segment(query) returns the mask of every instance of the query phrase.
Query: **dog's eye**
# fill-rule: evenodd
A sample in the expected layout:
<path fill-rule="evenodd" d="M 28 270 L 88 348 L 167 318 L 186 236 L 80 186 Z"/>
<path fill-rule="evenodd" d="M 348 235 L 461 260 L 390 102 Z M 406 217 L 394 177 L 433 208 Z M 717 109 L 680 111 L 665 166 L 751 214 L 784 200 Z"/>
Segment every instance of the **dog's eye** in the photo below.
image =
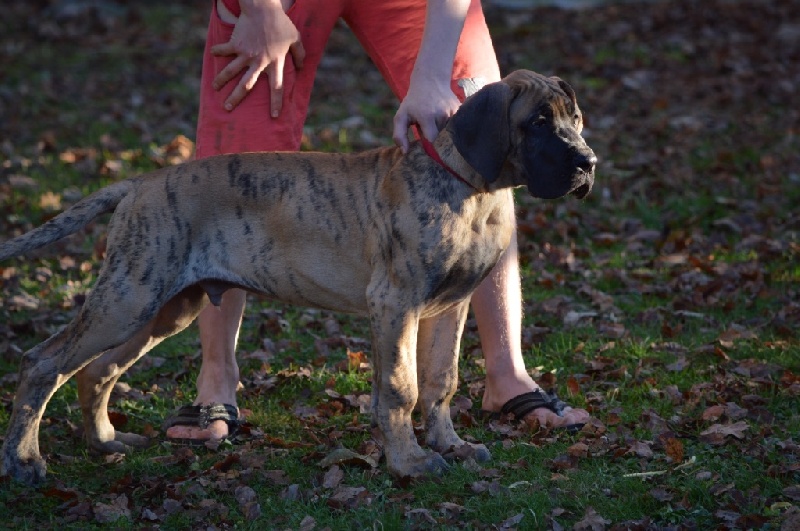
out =
<path fill-rule="evenodd" d="M 531 125 L 535 127 L 542 127 L 546 125 L 548 120 L 546 116 L 542 115 L 538 115 L 538 116 L 533 117 L 530 122 Z"/>

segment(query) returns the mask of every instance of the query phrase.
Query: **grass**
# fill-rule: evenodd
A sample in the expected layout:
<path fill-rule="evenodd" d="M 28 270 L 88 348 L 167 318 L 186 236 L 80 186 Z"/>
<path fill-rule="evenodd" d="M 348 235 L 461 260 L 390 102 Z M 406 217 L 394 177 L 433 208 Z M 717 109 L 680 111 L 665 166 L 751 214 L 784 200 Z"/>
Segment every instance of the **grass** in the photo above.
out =
<path fill-rule="evenodd" d="M 240 336 L 241 406 L 249 411 L 247 431 L 236 445 L 188 450 L 164 443 L 160 423 L 172 410 L 192 399 L 200 349 L 195 327 L 162 343 L 126 375 L 110 408 L 124 431 L 152 434 L 153 447 L 111 459 L 88 453 L 79 437 L 81 421 L 74 382 L 66 383 L 49 402 L 39 442 L 48 460 L 48 482 L 35 489 L 0 479 L 0 510 L 10 528 L 262 528 L 321 529 L 407 529 L 603 527 L 777 528 L 797 510 L 799 409 L 798 246 L 796 186 L 778 186 L 799 172 L 787 100 L 767 96 L 760 106 L 748 103 L 743 124 L 727 116 L 730 99 L 693 101 L 684 109 L 685 95 L 664 82 L 654 100 L 645 89 L 634 95 L 617 82 L 625 74 L 667 63 L 667 77 L 694 76 L 714 54 L 694 55 L 676 44 L 684 25 L 650 5 L 630 25 L 661 16 L 660 34 L 638 43 L 642 31 L 615 37 L 606 34 L 606 18 L 624 16 L 611 8 L 578 14 L 547 10 L 512 30 L 498 26 L 503 12 L 489 12 L 497 46 L 519 65 L 564 74 L 574 84 L 591 126 L 589 140 L 603 160 L 595 193 L 585 201 L 537 202 L 517 193 L 525 309 L 523 343 L 527 369 L 574 405 L 589 408 L 599 423 L 582 434 L 533 432 L 479 419 L 484 364 L 473 321 L 468 322 L 461 361 L 460 406 L 456 419 L 460 433 L 488 444 L 494 459 L 485 465 L 458 464 L 440 478 L 409 483 L 389 477 L 384 465 L 341 464 L 338 484 L 320 463 L 340 447 L 366 454 L 375 446 L 369 415 L 359 412 L 358 399 L 370 393 L 370 370 L 349 363 L 369 349 L 366 319 L 293 308 L 252 297 Z M 2 48 L 16 59 L 1 85 L 22 97 L 0 129 L 8 156 L 0 168 L 0 224 L 5 234 L 19 233 L 43 222 L 58 211 L 47 206 L 163 164 L 163 149 L 176 134 L 192 135 L 197 68 L 206 8 L 183 3 L 139 9 L 114 31 L 87 32 L 73 48 L 20 30 L 11 36 L 23 44 Z M 0 434 L 7 426 L 20 355 L 71 319 L 102 264 L 95 247 L 105 228 L 103 221 L 41 253 L 0 264 Z M 328 53 L 347 62 L 349 72 L 322 67 L 304 144 L 310 149 L 354 151 L 370 146 L 364 137 L 386 142 L 394 104 L 346 32 L 335 32 Z M 682 133 L 664 125 L 672 114 L 708 116 L 728 126 L 709 134 Z M 561 28 L 579 28 L 584 53 L 562 47 Z M 743 420 L 746 430 L 718 439 L 703 433 L 717 425 L 732 429 Z M 726 4 L 719 27 L 736 32 L 735 4 Z M 695 37 L 705 47 L 730 45 L 709 30 Z M 568 312 L 593 312 L 595 316 L 569 326 Z M 30 177 L 39 187 L 14 185 L 18 176 Z M 246 486 L 253 490 L 259 508 L 248 504 Z"/>

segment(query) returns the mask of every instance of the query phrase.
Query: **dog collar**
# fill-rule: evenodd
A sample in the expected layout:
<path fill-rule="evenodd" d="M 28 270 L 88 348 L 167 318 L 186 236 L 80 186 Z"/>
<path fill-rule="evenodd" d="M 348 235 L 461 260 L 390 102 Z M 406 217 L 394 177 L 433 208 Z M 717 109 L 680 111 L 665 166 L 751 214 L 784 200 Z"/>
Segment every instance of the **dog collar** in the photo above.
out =
<path fill-rule="evenodd" d="M 437 163 L 457 179 L 477 191 L 478 189 L 471 183 L 465 179 L 457 172 L 443 161 L 431 142 L 421 135 L 420 134 L 419 139 L 426 154 Z"/>

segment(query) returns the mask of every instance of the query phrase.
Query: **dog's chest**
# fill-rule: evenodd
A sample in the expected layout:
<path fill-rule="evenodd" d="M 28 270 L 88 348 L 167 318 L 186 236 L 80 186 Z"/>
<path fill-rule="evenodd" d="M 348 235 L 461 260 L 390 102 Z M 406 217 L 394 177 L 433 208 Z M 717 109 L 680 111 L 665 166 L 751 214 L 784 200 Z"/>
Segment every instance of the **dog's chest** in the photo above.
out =
<path fill-rule="evenodd" d="M 513 205 L 511 201 L 502 200 L 479 203 L 476 208 L 470 209 L 451 226 L 445 225 L 439 238 L 431 238 L 432 246 L 422 249 L 427 299 L 440 303 L 449 304 L 466 298 L 490 272 L 510 243 L 513 231 Z"/>

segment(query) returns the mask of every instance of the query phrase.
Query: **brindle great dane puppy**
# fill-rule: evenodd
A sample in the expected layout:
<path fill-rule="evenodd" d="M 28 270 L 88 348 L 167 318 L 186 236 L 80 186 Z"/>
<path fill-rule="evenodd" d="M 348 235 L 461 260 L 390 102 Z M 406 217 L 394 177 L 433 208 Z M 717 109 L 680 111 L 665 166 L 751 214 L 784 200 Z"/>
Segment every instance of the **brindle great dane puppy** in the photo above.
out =
<path fill-rule="evenodd" d="M 144 437 L 114 431 L 107 413 L 109 394 L 120 375 L 160 341 L 186 328 L 209 301 L 217 306 L 225 289 L 238 287 L 293 304 L 368 315 L 371 323 L 374 374 L 373 419 L 384 435 L 388 469 L 397 476 L 416 476 L 446 468 L 440 453 L 467 444 L 454 431 L 448 407 L 456 388 L 459 344 L 470 295 L 508 247 L 515 224 L 512 188 L 524 184 L 535 197 L 556 198 L 570 193 L 582 198 L 592 189 L 596 157 L 581 137 L 582 119 L 573 90 L 564 81 L 520 70 L 468 98 L 435 141 L 432 152 L 416 142 L 405 157 L 396 146 L 354 154 L 292 153 L 251 153 L 219 156 L 159 170 L 111 185 L 89 196 L 37 229 L 0 245 L 0 260 L 38 248 L 78 231 L 98 215 L 115 210 L 108 229 L 107 255 L 96 283 L 76 318 L 62 330 L 23 355 L 17 392 L 2 452 L 2 473 L 31 484 L 45 478 L 46 466 L 38 447 L 39 424 L 49 398 L 68 379 L 76 373 L 87 441 L 92 448 L 109 453 L 145 443 Z M 427 451 L 417 445 L 410 414 L 418 405 L 425 420 Z M 480 460 L 490 457 L 484 445 L 473 445 Z"/>

